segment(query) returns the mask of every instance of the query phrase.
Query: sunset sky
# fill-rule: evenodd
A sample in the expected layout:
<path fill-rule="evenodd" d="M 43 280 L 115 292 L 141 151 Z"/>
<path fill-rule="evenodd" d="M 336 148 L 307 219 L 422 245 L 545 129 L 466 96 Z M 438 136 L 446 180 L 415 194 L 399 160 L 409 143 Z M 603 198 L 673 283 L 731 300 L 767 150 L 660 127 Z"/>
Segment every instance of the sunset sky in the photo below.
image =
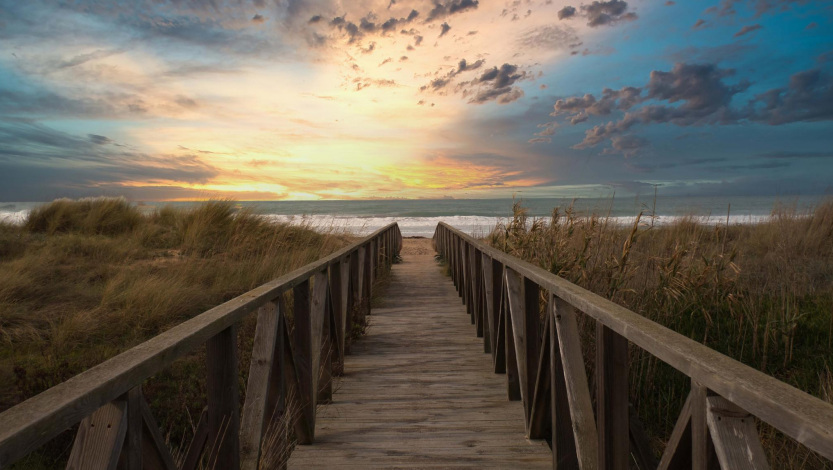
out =
<path fill-rule="evenodd" d="M 242 200 L 478 197 L 595 196 L 652 192 L 655 184 L 663 195 L 784 195 L 833 193 L 833 2 L 789 0 L 664 1 L 486 0 L 380 1 L 222 0 L 76 0 L 72 1 L 0 0 L 0 201 L 42 201 L 60 197 L 123 195 L 136 201 L 230 197 Z"/>

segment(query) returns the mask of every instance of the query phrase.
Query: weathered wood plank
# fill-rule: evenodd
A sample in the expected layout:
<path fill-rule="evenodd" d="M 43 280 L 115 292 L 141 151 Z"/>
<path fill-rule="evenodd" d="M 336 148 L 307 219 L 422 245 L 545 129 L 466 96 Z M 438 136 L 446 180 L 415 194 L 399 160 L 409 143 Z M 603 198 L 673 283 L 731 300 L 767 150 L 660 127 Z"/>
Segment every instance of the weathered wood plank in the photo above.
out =
<path fill-rule="evenodd" d="M 353 353 L 345 359 L 345 373 L 336 386 L 332 403 L 319 408 L 315 443 L 310 446 L 297 446 L 289 461 L 290 468 L 389 468 L 397 466 L 455 468 L 459 466 L 545 468 L 551 465 L 550 451 L 544 441 L 531 442 L 525 438 L 524 411 L 520 404 L 508 401 L 501 385 L 504 378 L 494 374 L 488 355 L 482 354 L 482 347 L 451 284 L 431 257 L 405 254 L 403 262 L 393 266 L 389 290 L 374 314 L 367 335 L 353 345 Z"/>
<path fill-rule="evenodd" d="M 556 300 L 554 295 L 550 293 L 548 297 L 547 314 L 548 320 L 548 335 L 550 339 L 551 389 L 551 395 L 552 465 L 553 469 L 571 470 L 579 468 L 578 459 L 573 432 L 572 418 L 570 412 L 565 379 L 555 319 Z"/>
<path fill-rule="evenodd" d="M 707 470 L 710 466 L 711 448 L 712 444 L 707 425 L 707 404 L 706 400 L 708 392 L 707 388 L 692 379 L 691 386 L 690 402 L 691 412 L 692 454 L 692 470 Z"/>
<path fill-rule="evenodd" d="M 568 400 L 574 435 L 576 452 L 580 468 L 585 469 L 599 469 L 598 460 L 599 455 L 597 434 L 590 394 L 583 359 L 576 319 L 575 308 L 556 296 L 554 313 Z"/>
<path fill-rule="evenodd" d="M 692 454 L 691 419 L 691 405 L 692 395 L 690 392 L 679 415 L 660 461 L 658 468 L 660 470 L 682 470 L 691 468 Z"/>
<path fill-rule="evenodd" d="M 66 468 L 70 470 L 102 469 L 115 470 L 124 442 L 127 429 L 127 409 L 125 400 L 118 400 L 105 405 L 81 422 L 74 442 Z"/>
<path fill-rule="evenodd" d="M 143 467 L 148 470 L 176 470 L 176 465 L 157 424 L 147 403 L 143 398 L 140 403 L 143 422 Z"/>
<path fill-rule="evenodd" d="M 545 319 L 544 330 L 545 333 L 543 342 L 541 345 L 537 369 L 535 376 L 535 384 L 532 397 L 532 406 L 530 411 L 528 435 L 532 439 L 545 439 L 551 432 L 551 418 L 552 414 L 551 407 L 551 387 L 550 336 L 548 333 L 550 326 L 550 319 L 548 315 Z"/>
<path fill-rule="evenodd" d="M 236 325 L 223 330 L 206 343 L 206 368 L 207 412 L 209 461 L 216 468 L 235 470 L 239 469 L 240 459 L 239 432 L 240 428 L 238 370 L 237 329 Z"/>
<path fill-rule="evenodd" d="M 260 457 L 261 443 L 268 420 L 273 411 L 268 408 L 270 387 L 276 386 L 272 373 L 275 368 L 272 363 L 279 358 L 275 356 L 283 351 L 278 350 L 279 320 L 278 305 L 274 302 L 269 302 L 258 310 L 257 323 L 254 339 L 245 397 L 245 401 L 241 415 L 240 445 L 241 461 L 241 469 L 250 470 L 257 470 Z"/>
<path fill-rule="evenodd" d="M 126 414 L 127 421 L 125 441 L 122 451 L 120 467 L 129 470 L 142 470 L 143 466 L 143 428 L 142 405 L 143 398 L 141 388 L 141 386 L 132 388 L 126 395 L 127 415 Z"/>
<path fill-rule="evenodd" d="M 310 431 L 310 435 L 299 438 L 299 445 L 311 444 L 314 438 L 315 422 L 315 403 L 317 399 L 317 386 L 318 370 L 314 366 L 315 358 L 320 352 L 318 344 L 313 342 L 313 325 L 310 301 L 310 284 L 308 280 L 293 289 L 293 313 L 295 325 L 294 332 L 294 341 L 295 363 L 298 379 L 298 394 L 297 399 L 300 406 L 299 421 L 303 421 Z"/>
<path fill-rule="evenodd" d="M 629 425 L 628 344 L 626 339 L 597 321 L 596 330 L 596 396 L 597 426 L 599 434 L 599 464 L 602 468 L 614 470 L 628 470 L 630 454 Z"/>
<path fill-rule="evenodd" d="M 743 470 L 748 469 L 761 470 L 770 468 L 763 448 L 758 435 L 754 417 L 724 398 L 717 396 L 706 397 L 707 411 L 707 422 L 718 461 L 723 469 Z"/>

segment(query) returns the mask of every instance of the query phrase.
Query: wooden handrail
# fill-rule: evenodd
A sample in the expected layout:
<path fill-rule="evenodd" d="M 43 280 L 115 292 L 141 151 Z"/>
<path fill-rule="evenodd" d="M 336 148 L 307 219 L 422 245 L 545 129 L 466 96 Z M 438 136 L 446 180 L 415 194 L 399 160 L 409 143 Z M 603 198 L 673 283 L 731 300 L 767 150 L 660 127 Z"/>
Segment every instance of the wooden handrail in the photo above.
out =
<path fill-rule="evenodd" d="M 705 449 L 707 440 L 716 438 L 727 419 L 713 421 L 716 403 L 737 407 L 761 419 L 822 456 L 833 461 L 833 405 L 823 401 L 731 358 L 536 266 L 494 248 L 442 222 L 437 227 L 434 237 L 437 250 L 449 263 L 452 278 L 476 325 L 485 325 L 484 340 L 495 358 L 495 371 L 509 371 L 509 398 L 524 399 L 531 438 L 540 431 L 539 415 L 565 409 L 562 400 L 568 401 L 574 439 L 563 447 L 582 463 L 582 467 L 626 468 L 628 456 L 627 343 L 631 342 L 691 378 L 693 391 L 678 427 L 692 424 L 694 449 Z M 596 384 L 602 384 L 596 395 L 596 430 L 592 424 L 593 413 L 586 417 L 590 401 L 586 384 L 570 384 L 570 373 L 585 374 L 573 318 L 574 308 L 594 319 L 597 325 Z M 523 323 L 533 318 L 525 310 L 530 299 L 523 293 L 528 289 L 549 291 L 544 339 L 528 338 L 529 328 Z M 552 400 L 538 400 L 536 384 L 550 377 L 552 393 L 557 396 L 561 374 L 567 382 L 564 395 Z M 511 373 L 521 373 L 520 394 L 513 390 Z M 547 360 L 548 367 L 533 371 L 532 366 Z M 695 451 L 692 457 L 696 465 L 709 456 L 698 456 Z M 553 356 L 550 360 L 541 348 L 553 348 Z M 563 434 L 552 441 L 562 447 Z M 552 422 L 551 429 L 562 428 L 563 423 Z M 720 454 L 720 446 L 716 446 L 722 466 L 726 457 Z M 586 444 L 591 435 L 598 448 Z M 525 351 L 516 345 L 519 341 L 525 343 Z M 662 461 L 672 460 L 675 455 L 666 455 Z M 760 444 L 755 442 L 749 444 L 754 451 Z M 665 454 L 677 451 L 669 447 Z"/>
<path fill-rule="evenodd" d="M 318 284 L 313 302 L 313 315 L 334 316 L 332 298 L 338 297 L 341 330 L 337 332 L 338 338 L 329 339 L 328 333 L 307 331 L 311 339 L 326 337 L 343 351 L 345 333 L 349 335 L 349 321 L 342 321 L 350 298 L 354 305 L 364 304 L 363 308 L 368 309 L 373 277 L 378 269 L 391 264 L 394 257 L 401 250 L 402 238 L 397 223 L 392 223 L 363 239 L 328 256 L 293 271 L 209 310 L 181 324 L 15 406 L 0 414 L 0 468 L 4 468 L 32 451 L 109 403 L 118 401 L 175 360 L 205 344 L 209 345 L 209 356 L 216 359 L 210 366 L 219 370 L 210 372 L 223 377 L 237 377 L 235 326 L 247 315 L 259 309 L 279 304 L 279 299 L 285 291 L 309 284 L 313 276 Z M 232 409 L 232 416 L 214 414 L 209 410 L 207 426 L 229 426 L 239 421 L 236 379 L 227 394 L 218 388 L 229 388 L 227 383 L 213 384 L 209 379 L 209 402 L 218 400 L 223 402 L 213 407 L 221 410 Z M 310 374 L 310 358 L 301 356 L 296 356 L 286 368 L 297 369 L 303 362 L 306 369 L 297 375 Z M 331 295 L 328 275 L 334 268 L 338 270 L 339 295 Z M 135 406 L 136 398 L 127 398 L 127 421 L 142 415 Z M 285 322 L 284 311 L 272 309 L 272 325 Z M 227 428 L 224 436 L 234 435 L 232 448 L 236 446 L 238 430 Z M 235 363 L 217 364 L 230 354 Z M 314 428 L 314 412 L 311 422 L 305 423 L 310 429 L 310 439 Z M 131 428 L 126 424 L 128 430 L 142 429 L 140 421 Z M 136 440 L 128 437 L 126 446 L 135 446 Z M 324 326 L 322 318 L 315 318 L 320 329 Z M 306 345 L 312 350 L 322 346 L 314 343 Z M 220 458 L 218 465 L 240 459 L 224 460 Z M 212 424 L 211 420 L 220 418 L 228 420 Z M 147 430 L 153 438 L 156 429 Z M 160 460 L 168 461 L 167 456 L 161 455 Z M 286 355 L 282 349 L 276 356 Z M 144 416 L 146 427 L 150 417 Z M 264 332 L 262 336 L 267 338 L 271 333 Z M 318 390 L 310 390 L 316 397 Z M 308 402 L 311 397 L 300 397 Z M 257 442 L 257 455 L 261 445 Z"/>

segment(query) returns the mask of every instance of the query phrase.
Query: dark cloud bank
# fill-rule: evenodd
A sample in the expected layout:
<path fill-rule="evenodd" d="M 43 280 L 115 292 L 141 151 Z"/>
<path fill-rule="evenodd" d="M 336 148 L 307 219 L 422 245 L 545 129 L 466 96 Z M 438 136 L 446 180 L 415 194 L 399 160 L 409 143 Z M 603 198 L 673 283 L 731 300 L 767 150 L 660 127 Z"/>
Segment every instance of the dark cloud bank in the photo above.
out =
<path fill-rule="evenodd" d="M 618 90 L 605 88 L 599 96 L 589 94 L 557 100 L 551 115 L 557 117 L 555 121 L 544 125 L 544 129 L 533 142 L 545 141 L 563 123 L 576 125 L 595 117 L 606 117 L 621 112 L 621 118 L 595 125 L 586 131 L 584 139 L 573 147 L 579 149 L 591 147 L 610 141 L 611 147 L 606 153 L 617 151 L 628 156 L 634 154 L 649 142 L 628 133 L 637 125 L 672 124 L 677 126 L 734 125 L 745 123 L 759 123 L 771 125 L 780 125 L 798 122 L 833 120 L 833 75 L 820 69 L 802 71 L 792 75 L 787 86 L 772 89 L 752 96 L 742 104 L 734 104 L 736 96 L 747 91 L 751 85 L 747 80 L 740 80 L 733 84 L 727 82 L 735 75 L 734 69 L 722 69 L 713 64 L 692 64 L 678 63 L 669 71 L 651 71 L 648 83 L 641 87 L 624 87 Z"/>

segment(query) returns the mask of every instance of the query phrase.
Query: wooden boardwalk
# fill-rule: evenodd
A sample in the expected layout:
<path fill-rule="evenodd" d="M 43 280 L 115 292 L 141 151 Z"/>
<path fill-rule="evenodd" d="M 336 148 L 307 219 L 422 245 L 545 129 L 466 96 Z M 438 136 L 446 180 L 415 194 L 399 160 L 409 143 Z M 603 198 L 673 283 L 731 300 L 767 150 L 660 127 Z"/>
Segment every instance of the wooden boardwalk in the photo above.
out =
<path fill-rule="evenodd" d="M 289 468 L 391 468 L 414 467 L 463 468 L 552 468 L 552 455 L 545 441 L 529 441 L 525 436 L 522 403 L 507 401 L 506 376 L 493 373 L 490 355 L 484 353 L 482 339 L 476 337 L 468 315 L 448 277 L 444 275 L 431 254 L 408 254 L 410 240 L 406 240 L 402 263 L 393 266 L 391 284 L 383 304 L 373 310 L 367 335 L 355 344 L 351 355 L 346 356 L 345 374 L 337 383 L 332 403 L 318 408 L 315 444 L 295 447 L 289 462 Z"/>

